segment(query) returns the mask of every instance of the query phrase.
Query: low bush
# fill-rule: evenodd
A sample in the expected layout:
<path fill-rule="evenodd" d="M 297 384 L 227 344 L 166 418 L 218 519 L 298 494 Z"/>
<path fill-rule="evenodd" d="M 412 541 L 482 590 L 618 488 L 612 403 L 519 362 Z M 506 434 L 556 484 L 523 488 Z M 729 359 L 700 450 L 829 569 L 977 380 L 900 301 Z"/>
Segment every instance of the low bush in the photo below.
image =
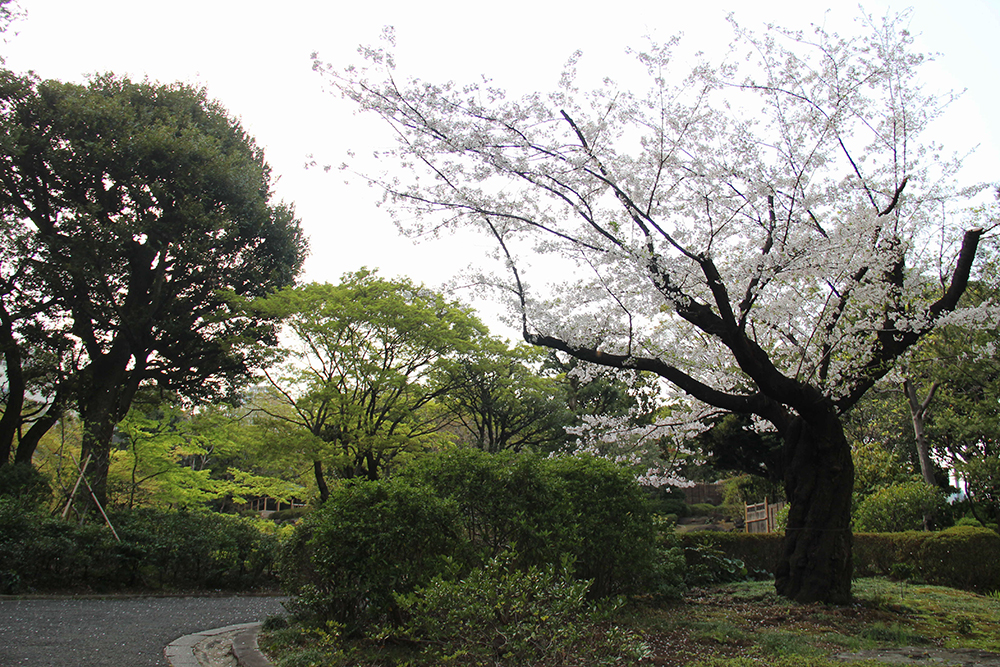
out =
<path fill-rule="evenodd" d="M 879 576 L 889 577 L 893 576 L 893 568 L 901 564 L 909 565 L 911 572 L 919 573 L 919 552 L 923 542 L 934 533 L 924 531 L 907 531 L 894 533 L 855 533 L 853 537 L 853 547 L 852 552 L 855 578 Z"/>
<path fill-rule="evenodd" d="M 428 487 L 439 496 L 455 502 L 459 510 L 460 532 L 467 537 L 474 551 L 466 562 L 470 566 L 478 566 L 514 547 L 524 566 L 558 562 L 565 553 L 573 557 L 577 577 L 592 580 L 591 595 L 598 597 L 643 591 L 653 559 L 653 524 L 646 497 L 628 470 L 604 459 L 588 456 L 564 456 L 544 459 L 536 454 L 507 452 L 491 455 L 476 449 L 460 449 L 422 458 L 402 474 L 412 484 Z"/>
<path fill-rule="evenodd" d="M 587 664 L 618 664 L 624 657 L 639 661 L 648 651 L 637 635 L 614 628 L 609 629 L 597 625 L 603 616 L 615 610 L 615 604 L 596 607 L 588 601 L 589 582 L 574 578 L 570 563 L 534 565 L 522 570 L 515 565 L 520 559 L 509 554 L 502 554 L 458 581 L 435 578 L 430 584 L 396 598 L 407 620 L 397 633 L 404 638 L 426 646 L 424 658 L 433 658 L 436 665 L 460 655 L 462 665 L 529 665 L 533 666 L 579 664 L 586 658 Z"/>
<path fill-rule="evenodd" d="M 934 533 L 921 544 L 919 555 L 921 576 L 932 583 L 968 590 L 987 592 L 1000 589 L 1000 535 L 989 529 L 961 526 Z"/>
<path fill-rule="evenodd" d="M 25 507 L 34 507 L 45 506 L 51 501 L 52 493 L 48 478 L 31 465 L 22 463 L 12 463 L 0 466 L 0 497 L 5 497 Z"/>
<path fill-rule="evenodd" d="M 307 507 L 294 507 L 296 508 L 276 511 L 272 513 L 268 516 L 268 519 L 276 523 L 287 522 L 295 522 L 301 519 L 310 513 L 311 509 Z"/>
<path fill-rule="evenodd" d="M 937 516 L 943 511 L 945 504 L 944 497 L 940 490 L 932 487 L 921 481 L 907 481 L 880 488 L 862 500 L 854 511 L 854 529 L 860 532 L 897 532 L 911 530 L 919 530 L 924 527 L 924 516 Z"/>
<path fill-rule="evenodd" d="M 75 531 L 70 524 L 49 516 L 44 512 L 26 507 L 16 499 L 9 497 L 0 497 L 0 593 L 8 594 L 21 592 L 43 586 L 59 587 L 68 585 L 81 566 Z"/>
<path fill-rule="evenodd" d="M 649 572 L 649 582 L 645 592 L 655 600 L 667 600 L 680 598 L 688 588 L 685 579 L 687 567 L 683 547 L 674 526 L 673 521 L 661 520 L 657 521 L 656 541 L 653 565 Z"/>
<path fill-rule="evenodd" d="M 719 518 L 724 518 L 729 514 L 723 506 L 716 506 L 709 503 L 697 503 L 689 506 L 689 512 L 690 516 L 705 516 Z"/>
<path fill-rule="evenodd" d="M 457 531 L 457 512 L 454 504 L 435 495 L 428 489 L 411 485 L 404 480 L 352 480 L 332 488 L 324 506 L 304 519 L 284 546 L 281 562 L 282 585 L 295 597 L 291 608 L 299 617 L 321 622 L 330 621 L 342 624 L 350 635 L 372 624 L 399 620 L 393 593 L 407 593 L 445 571 L 464 545 Z"/>
<path fill-rule="evenodd" d="M 673 515 L 676 517 L 687 517 L 690 513 L 690 509 L 686 502 L 682 500 L 673 498 L 658 498 L 649 501 L 649 505 L 652 512 L 659 515 Z"/>

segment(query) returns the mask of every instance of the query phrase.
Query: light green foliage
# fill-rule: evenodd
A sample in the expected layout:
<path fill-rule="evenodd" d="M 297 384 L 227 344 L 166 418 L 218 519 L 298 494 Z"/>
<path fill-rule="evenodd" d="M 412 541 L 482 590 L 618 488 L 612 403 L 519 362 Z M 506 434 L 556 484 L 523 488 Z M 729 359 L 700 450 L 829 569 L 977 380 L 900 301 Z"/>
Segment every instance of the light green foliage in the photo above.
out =
<path fill-rule="evenodd" d="M 184 459 L 209 453 L 202 439 L 208 435 L 192 433 L 189 422 L 175 406 L 164 405 L 135 407 L 116 428 L 121 446 L 112 450 L 108 486 L 109 504 L 133 508 L 141 504 L 186 507 L 199 504 L 218 495 L 209 474 L 210 470 L 182 464 Z"/>
<path fill-rule="evenodd" d="M 909 530 L 918 530 L 923 527 L 924 517 L 942 511 L 944 504 L 944 497 L 940 490 L 929 486 L 921 481 L 914 480 L 890 485 L 879 489 L 865 499 L 854 509 L 854 529 L 860 532 L 897 532 Z"/>
<path fill-rule="evenodd" d="M 243 470 L 233 465 L 242 465 L 258 471 L 260 463 L 254 460 L 252 439 L 261 435 L 252 433 L 252 425 L 241 423 L 236 413 L 224 407 L 207 407 L 193 412 L 166 401 L 144 401 L 136 404 L 117 428 L 116 448 L 112 450 L 109 474 L 109 505 L 131 508 L 142 506 L 185 508 L 203 507 L 208 501 L 242 504 L 252 497 L 264 496 L 286 502 L 304 496 L 304 487 L 277 476 Z"/>
<path fill-rule="evenodd" d="M 599 626 L 600 612 L 611 613 L 615 607 L 606 605 L 597 610 L 588 600 L 589 583 L 572 577 L 571 563 L 534 565 L 522 570 L 515 564 L 522 559 L 502 553 L 460 580 L 447 580 L 440 577 L 408 594 L 396 597 L 408 621 L 399 633 L 409 639 L 430 645 L 426 652 L 443 661 L 459 656 L 462 665 L 533 666 L 577 664 L 597 665 L 618 664 L 624 659 L 639 660 L 648 653 L 637 635 L 615 627 L 608 629 Z"/>
<path fill-rule="evenodd" d="M 442 442 L 439 434 L 446 423 L 433 403 L 451 387 L 430 381 L 436 365 L 447 356 L 468 351 L 484 328 L 469 310 L 407 280 L 383 280 L 371 271 L 363 270 L 345 276 L 340 284 L 310 284 L 285 291 L 252 304 L 253 311 L 282 318 L 291 341 L 286 362 L 266 374 L 274 393 L 270 402 L 258 402 L 255 408 L 308 434 L 300 443 L 312 461 L 334 468 L 339 476 L 378 479 L 400 454 Z M 317 467 L 317 484 L 324 498 L 326 481 Z"/>
<path fill-rule="evenodd" d="M 912 481 L 911 468 L 896 451 L 890 450 L 877 443 L 866 442 L 855 444 L 852 449 L 852 457 L 855 469 L 855 480 L 852 504 L 856 511 L 864 500 L 885 487 Z"/>

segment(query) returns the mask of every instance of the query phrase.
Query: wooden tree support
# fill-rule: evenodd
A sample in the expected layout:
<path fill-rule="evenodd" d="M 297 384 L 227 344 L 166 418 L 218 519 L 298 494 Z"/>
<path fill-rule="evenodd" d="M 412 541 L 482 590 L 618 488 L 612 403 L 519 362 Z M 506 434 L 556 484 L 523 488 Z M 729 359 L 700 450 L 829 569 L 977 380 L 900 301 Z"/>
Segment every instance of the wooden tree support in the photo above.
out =
<path fill-rule="evenodd" d="M 117 541 L 122 542 L 104 509 L 94 493 L 92 488 L 85 476 L 85 471 L 89 464 L 91 456 L 89 454 L 80 468 L 80 473 L 64 509 L 62 513 L 62 518 L 65 519 L 68 515 L 81 481 L 86 485 L 90 494 L 91 498 Z"/>

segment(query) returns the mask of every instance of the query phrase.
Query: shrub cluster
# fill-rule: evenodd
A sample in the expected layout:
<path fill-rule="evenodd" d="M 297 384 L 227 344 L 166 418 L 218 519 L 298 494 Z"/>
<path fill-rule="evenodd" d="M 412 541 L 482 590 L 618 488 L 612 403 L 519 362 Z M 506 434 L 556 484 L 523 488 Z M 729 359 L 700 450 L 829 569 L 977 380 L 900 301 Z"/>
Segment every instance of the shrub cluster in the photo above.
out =
<path fill-rule="evenodd" d="M 41 590 L 89 590 L 218 588 L 241 589 L 273 585 L 278 539 L 274 532 L 267 533 L 253 520 L 228 515 L 191 513 L 145 509 L 115 512 L 109 515 L 121 541 L 103 524 L 74 525 L 8 497 L 0 497 L 0 592 L 9 594 Z"/>
<path fill-rule="evenodd" d="M 1000 589 L 1000 535 L 988 529 L 969 526 L 957 526 L 938 532 L 911 531 L 898 533 L 860 533 L 855 535 L 853 555 L 855 576 L 913 576 L 928 583 L 975 591 L 986 592 Z"/>
<path fill-rule="evenodd" d="M 462 449 L 424 457 L 394 478 L 377 482 L 349 480 L 332 491 L 324 506 L 304 520 L 284 548 L 281 576 L 300 616 L 343 624 L 351 634 L 384 622 L 401 623 L 404 618 L 396 597 L 428 585 L 436 576 L 456 581 L 505 553 L 519 572 L 571 559 L 576 579 L 590 582 L 590 598 L 670 588 L 650 579 L 671 572 L 656 552 L 653 525 L 645 496 L 628 471 L 603 459 L 581 456 L 546 458 L 526 453 L 487 454 L 478 450 Z"/>

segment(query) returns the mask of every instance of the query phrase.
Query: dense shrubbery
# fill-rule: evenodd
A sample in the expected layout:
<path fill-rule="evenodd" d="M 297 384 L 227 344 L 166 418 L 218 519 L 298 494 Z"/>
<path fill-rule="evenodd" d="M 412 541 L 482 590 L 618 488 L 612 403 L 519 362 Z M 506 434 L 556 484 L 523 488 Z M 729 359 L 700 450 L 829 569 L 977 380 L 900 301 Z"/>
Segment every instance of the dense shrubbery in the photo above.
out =
<path fill-rule="evenodd" d="M 927 581 L 951 587 L 986 592 L 1000 590 L 1000 535 L 988 529 L 969 527 L 954 527 L 931 535 L 922 545 L 920 551 L 920 573 Z"/>
<path fill-rule="evenodd" d="M 571 559 L 576 579 L 590 582 L 590 597 L 672 590 L 669 582 L 657 582 L 657 577 L 676 576 L 669 558 L 655 548 L 653 525 L 645 497 L 629 472 L 605 460 L 582 456 L 545 459 L 527 453 L 486 454 L 477 450 L 465 449 L 424 457 L 395 478 L 378 482 L 349 481 L 339 486 L 324 505 L 303 522 L 287 545 L 282 567 L 284 585 L 296 598 L 298 614 L 343 623 L 351 634 L 375 623 L 400 620 L 395 594 L 404 595 L 436 578 L 459 579 L 508 551 L 517 554 L 512 565 L 522 572 Z"/>
<path fill-rule="evenodd" d="M 14 593 L 41 590 L 90 589 L 94 590 L 218 588 L 241 589 L 273 585 L 278 538 L 273 531 L 267 532 L 255 521 L 228 515 L 188 513 L 145 509 L 112 513 L 110 517 L 122 541 L 118 541 L 104 524 L 76 526 L 10 498 L 0 498 L 0 593 Z"/>

